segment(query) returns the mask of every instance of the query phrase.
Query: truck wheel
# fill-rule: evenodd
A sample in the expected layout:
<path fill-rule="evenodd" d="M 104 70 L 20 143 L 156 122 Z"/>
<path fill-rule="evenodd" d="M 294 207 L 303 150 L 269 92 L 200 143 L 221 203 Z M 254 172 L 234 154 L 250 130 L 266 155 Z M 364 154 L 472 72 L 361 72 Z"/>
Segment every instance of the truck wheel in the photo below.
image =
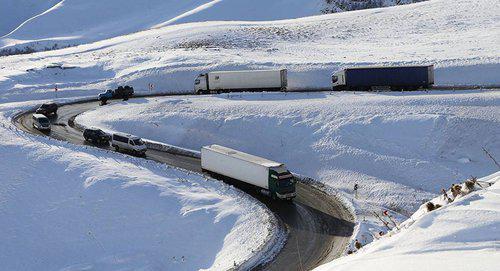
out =
<path fill-rule="evenodd" d="M 119 151 L 119 147 L 115 145 L 115 147 L 114 145 L 115 151 Z"/>

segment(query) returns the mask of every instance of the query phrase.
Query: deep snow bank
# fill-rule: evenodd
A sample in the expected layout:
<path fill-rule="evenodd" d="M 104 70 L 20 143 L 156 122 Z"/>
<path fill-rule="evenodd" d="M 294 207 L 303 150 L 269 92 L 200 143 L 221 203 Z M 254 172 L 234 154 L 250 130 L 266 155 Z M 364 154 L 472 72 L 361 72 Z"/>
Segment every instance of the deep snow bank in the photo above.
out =
<path fill-rule="evenodd" d="M 456 200 L 452 203 L 426 214 L 413 217 L 408 226 L 402 228 L 400 232 L 387 236 L 361 249 L 358 253 L 335 260 L 314 270 L 382 270 L 386 271 L 415 270 L 451 270 L 455 271 L 482 270 L 496 270 L 498 266 L 498 250 L 500 235 L 500 172 L 480 179 L 479 181 L 494 183 L 491 187 L 477 191 Z"/>
<path fill-rule="evenodd" d="M 44 137 L 26 135 L 14 128 L 8 119 L 14 112 L 22 108 L 17 105 L 5 104 L 0 107 L 0 218 L 0 261 L 2 270 L 86 270 L 90 269 L 151 270 L 227 270 L 259 255 L 254 250 L 263 245 L 274 231 L 273 217 L 264 206 L 245 194 L 223 183 L 157 163 L 85 146 L 77 146 Z"/>
<path fill-rule="evenodd" d="M 286 163 L 291 170 L 317 179 L 351 199 L 360 219 L 386 208 L 393 210 L 400 220 L 409 215 L 428 199 L 450 184 L 468 177 L 490 174 L 497 168 L 483 151 L 483 147 L 495 156 L 500 154 L 500 144 L 496 137 L 500 132 L 500 93 L 493 91 L 471 91 L 467 92 L 359 93 L 336 93 L 284 94 L 280 93 L 219 95 L 202 97 L 137 99 L 88 112 L 77 117 L 76 121 L 88 126 L 97 126 L 110 130 L 123 131 L 154 140 L 196 150 L 206 144 L 220 144 Z M 358 192 L 353 194 L 353 186 L 359 184 Z M 371 236 L 362 237 L 369 241 Z"/>

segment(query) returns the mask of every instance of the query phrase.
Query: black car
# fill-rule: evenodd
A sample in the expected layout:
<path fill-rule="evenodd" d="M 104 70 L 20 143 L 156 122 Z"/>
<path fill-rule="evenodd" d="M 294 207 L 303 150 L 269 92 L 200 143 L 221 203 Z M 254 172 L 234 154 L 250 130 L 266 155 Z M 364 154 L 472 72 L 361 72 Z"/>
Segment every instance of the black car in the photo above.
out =
<path fill-rule="evenodd" d="M 133 96 L 134 92 L 134 91 L 133 87 L 127 86 L 119 86 L 118 88 L 114 90 L 113 94 L 113 98 L 127 100 L 128 98 Z"/>
<path fill-rule="evenodd" d="M 35 113 L 38 114 L 42 114 L 46 116 L 55 115 L 57 114 L 58 106 L 56 103 L 46 103 L 44 104 L 43 104 L 37 109 Z"/>
<path fill-rule="evenodd" d="M 84 129 L 83 136 L 86 141 L 91 142 L 94 144 L 109 145 L 109 142 L 111 138 L 110 135 L 99 129 L 93 128 Z"/>

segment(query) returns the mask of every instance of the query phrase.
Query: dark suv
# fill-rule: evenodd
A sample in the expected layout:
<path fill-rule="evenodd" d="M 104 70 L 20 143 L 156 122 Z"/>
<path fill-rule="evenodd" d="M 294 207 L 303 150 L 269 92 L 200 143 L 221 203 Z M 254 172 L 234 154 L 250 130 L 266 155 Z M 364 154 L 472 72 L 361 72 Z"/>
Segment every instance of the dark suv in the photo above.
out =
<path fill-rule="evenodd" d="M 108 145 L 111 138 L 111 136 L 103 131 L 99 129 L 93 128 L 89 128 L 84 130 L 83 135 L 84 139 L 89 142 L 92 142 L 93 144 Z"/>
<path fill-rule="evenodd" d="M 46 103 L 44 104 L 43 104 L 37 109 L 35 113 L 38 114 L 42 114 L 46 116 L 55 115 L 57 114 L 58 106 L 56 103 Z"/>
<path fill-rule="evenodd" d="M 134 95 L 134 91 L 133 87 L 127 86 L 119 86 L 118 88 L 114 90 L 114 93 L 113 98 L 126 100 Z"/>

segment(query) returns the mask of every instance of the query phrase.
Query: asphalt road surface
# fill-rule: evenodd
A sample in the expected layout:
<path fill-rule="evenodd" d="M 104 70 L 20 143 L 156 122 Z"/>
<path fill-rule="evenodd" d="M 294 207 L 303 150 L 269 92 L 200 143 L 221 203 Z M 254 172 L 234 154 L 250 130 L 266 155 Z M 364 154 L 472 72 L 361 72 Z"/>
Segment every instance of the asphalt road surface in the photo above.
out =
<path fill-rule="evenodd" d="M 284 226 L 288 234 L 286 244 L 273 260 L 267 264 L 254 268 L 258 270 L 310 270 L 341 255 L 347 245 L 352 234 L 354 225 L 348 212 L 341 203 L 312 187 L 301 183 L 297 183 L 297 196 L 293 202 L 286 202 L 273 200 L 259 193 L 253 188 L 243 185 L 233 184 L 262 202 L 272 211 Z M 64 105 L 59 108 L 57 117 L 52 118 L 51 132 L 40 132 L 32 127 L 32 112 L 26 112 L 15 117 L 12 122 L 19 128 L 30 133 L 48 136 L 80 145 L 93 145 L 84 141 L 81 131 L 73 126 L 72 122 L 77 115 L 89 110 L 99 107 L 99 103 L 95 101 Z M 153 150 L 147 150 L 145 159 L 149 159 L 192 171 L 201 173 L 200 161 L 199 159 Z M 100 148 L 115 150 L 108 146 L 101 146 Z"/>

